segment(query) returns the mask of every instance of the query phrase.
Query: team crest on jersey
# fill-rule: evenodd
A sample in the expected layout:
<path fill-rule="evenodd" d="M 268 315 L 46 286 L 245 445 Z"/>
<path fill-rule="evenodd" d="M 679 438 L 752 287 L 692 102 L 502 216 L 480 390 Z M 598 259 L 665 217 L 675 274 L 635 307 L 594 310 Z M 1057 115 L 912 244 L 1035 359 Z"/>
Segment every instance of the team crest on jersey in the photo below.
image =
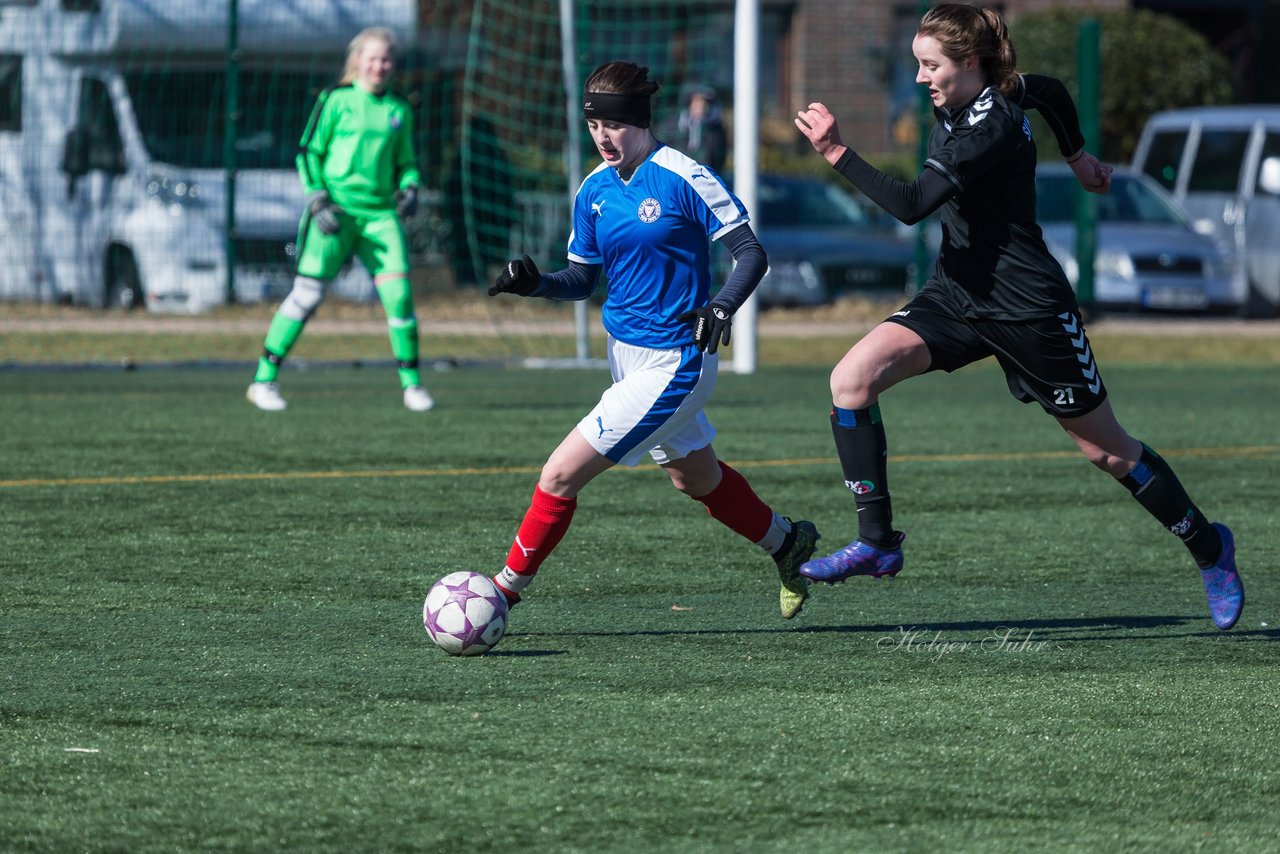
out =
<path fill-rule="evenodd" d="M 402 120 L 400 116 L 394 114 L 389 117 L 389 124 L 392 130 L 399 130 L 402 124 Z"/>
<path fill-rule="evenodd" d="M 637 211 L 639 219 L 645 223 L 652 223 L 658 220 L 661 214 L 661 206 L 657 199 L 650 197 L 643 200 L 640 204 Z"/>

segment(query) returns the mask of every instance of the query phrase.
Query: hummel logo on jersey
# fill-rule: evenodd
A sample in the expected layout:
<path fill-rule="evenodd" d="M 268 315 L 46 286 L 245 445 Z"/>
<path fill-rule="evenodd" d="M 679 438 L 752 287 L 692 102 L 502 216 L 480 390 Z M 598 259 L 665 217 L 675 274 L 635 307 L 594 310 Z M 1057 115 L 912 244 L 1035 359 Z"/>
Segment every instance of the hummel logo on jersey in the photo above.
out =
<path fill-rule="evenodd" d="M 598 217 L 602 217 L 603 215 L 602 209 L 607 200 L 604 201 L 591 203 L 591 209 Z"/>
<path fill-rule="evenodd" d="M 990 95 L 986 99 L 982 99 L 975 101 L 970 111 L 968 119 L 968 124 L 972 127 L 985 119 L 993 106 L 993 100 Z"/>
<path fill-rule="evenodd" d="M 1065 312 L 1058 315 L 1063 329 L 1070 336 L 1069 340 L 1073 348 L 1077 351 L 1076 356 L 1077 360 L 1082 366 L 1081 371 L 1089 391 L 1094 394 L 1098 394 L 1102 384 L 1083 326 L 1078 318 L 1072 312 Z"/>
<path fill-rule="evenodd" d="M 1032 127 L 1028 117 L 1024 114 L 1022 129 L 1028 140 L 1032 140 Z"/>

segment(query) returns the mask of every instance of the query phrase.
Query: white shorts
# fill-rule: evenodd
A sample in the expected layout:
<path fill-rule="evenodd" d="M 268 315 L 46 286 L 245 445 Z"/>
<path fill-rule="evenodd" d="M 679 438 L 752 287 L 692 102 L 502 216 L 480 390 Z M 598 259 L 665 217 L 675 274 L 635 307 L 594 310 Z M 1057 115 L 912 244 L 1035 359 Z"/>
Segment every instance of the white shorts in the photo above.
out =
<path fill-rule="evenodd" d="M 647 452 L 659 465 L 678 460 L 712 443 L 716 433 L 703 410 L 713 390 L 717 376 L 718 356 L 705 354 L 692 345 L 677 349 L 653 349 L 629 345 L 609 337 L 607 341 L 608 357 L 614 384 L 604 392 L 599 402 L 578 424 L 578 430 L 597 451 L 615 463 L 636 466 Z"/>

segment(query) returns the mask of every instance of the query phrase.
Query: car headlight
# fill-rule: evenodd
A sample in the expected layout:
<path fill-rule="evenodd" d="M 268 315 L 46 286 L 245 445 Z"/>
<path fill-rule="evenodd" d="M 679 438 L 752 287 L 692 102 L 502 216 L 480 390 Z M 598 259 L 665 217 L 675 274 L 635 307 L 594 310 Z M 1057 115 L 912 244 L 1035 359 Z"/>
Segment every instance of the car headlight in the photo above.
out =
<path fill-rule="evenodd" d="M 1205 255 L 1206 276 L 1213 277 L 1232 278 L 1237 275 L 1240 270 L 1240 266 L 1237 255 L 1233 252 L 1218 246 L 1213 253 Z"/>
<path fill-rule="evenodd" d="M 1135 277 L 1135 268 L 1131 258 L 1128 253 L 1111 251 L 1099 251 L 1096 256 L 1095 263 L 1095 273 L 1100 276 L 1123 279 L 1131 279 Z"/>
<path fill-rule="evenodd" d="M 150 176 L 146 183 L 146 195 L 149 200 L 165 208 L 172 215 L 176 216 L 181 214 L 183 210 L 197 208 L 202 206 L 199 187 L 196 183 L 168 177 Z"/>

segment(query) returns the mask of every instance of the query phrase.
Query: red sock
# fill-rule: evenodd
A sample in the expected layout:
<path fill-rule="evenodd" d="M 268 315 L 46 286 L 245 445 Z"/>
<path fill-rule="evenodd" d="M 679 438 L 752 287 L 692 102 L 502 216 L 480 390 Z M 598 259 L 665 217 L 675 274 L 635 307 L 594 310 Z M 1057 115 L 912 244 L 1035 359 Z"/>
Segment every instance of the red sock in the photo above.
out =
<path fill-rule="evenodd" d="M 695 499 L 706 506 L 711 516 L 752 543 L 758 543 L 769 533 L 773 520 L 773 511 L 756 494 L 742 475 L 721 461 L 722 480 L 710 493 Z"/>
<path fill-rule="evenodd" d="M 529 583 L 541 564 L 555 548 L 568 530 L 576 505 L 576 498 L 565 498 L 552 495 L 535 486 L 531 504 L 524 517 L 508 555 L 504 569 L 494 578 L 497 585 L 512 599 L 518 599 L 520 591 Z"/>

